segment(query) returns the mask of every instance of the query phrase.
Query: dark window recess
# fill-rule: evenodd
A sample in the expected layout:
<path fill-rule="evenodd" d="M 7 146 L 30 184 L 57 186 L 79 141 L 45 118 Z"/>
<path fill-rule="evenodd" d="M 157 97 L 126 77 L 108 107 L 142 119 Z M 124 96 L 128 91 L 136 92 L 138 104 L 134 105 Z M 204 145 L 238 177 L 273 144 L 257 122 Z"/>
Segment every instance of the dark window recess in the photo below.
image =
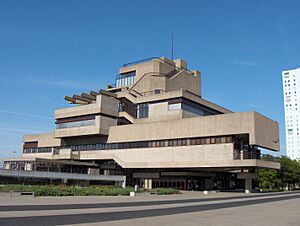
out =
<path fill-rule="evenodd" d="M 133 117 L 136 118 L 136 109 L 133 103 L 126 99 L 126 98 L 123 98 L 119 99 L 118 107 L 118 111 L 121 112 L 126 112 Z"/>
<path fill-rule="evenodd" d="M 182 105 L 182 109 L 198 115 L 205 116 L 209 115 L 213 115 L 222 114 L 221 112 L 215 110 L 200 104 L 189 100 L 184 98 L 176 98 L 168 100 L 168 103 L 171 104 L 181 103 Z"/>
<path fill-rule="evenodd" d="M 118 118 L 117 121 L 117 125 L 124 125 L 133 124 L 125 118 L 121 117 L 123 118 Z"/>
<path fill-rule="evenodd" d="M 131 77 L 136 75 L 136 71 L 130 71 L 132 72 L 121 73 L 121 76 L 124 77 Z"/>
<path fill-rule="evenodd" d="M 35 147 L 30 148 L 26 147 L 26 149 L 24 146 L 23 153 L 27 154 L 30 153 L 48 153 L 52 152 L 53 148 L 51 147 L 39 147 L 41 148 Z"/>
<path fill-rule="evenodd" d="M 38 141 L 34 141 L 32 142 L 25 142 L 23 146 L 23 148 L 37 148 L 38 146 Z"/>
<path fill-rule="evenodd" d="M 58 124 L 72 122 L 83 121 L 96 119 L 95 118 L 96 115 L 83 115 L 85 116 L 80 116 L 70 117 L 66 118 L 56 119 L 56 124 Z"/>
<path fill-rule="evenodd" d="M 81 150 L 86 150 L 91 148 L 95 148 L 92 150 L 113 149 L 120 149 L 135 148 L 139 148 L 166 147 L 180 146 L 193 145 L 204 145 L 211 144 L 228 143 L 232 143 L 234 139 L 230 136 L 223 136 L 221 137 L 214 137 L 194 138 L 190 138 L 174 139 L 166 140 L 144 141 L 136 142 L 120 143 L 116 143 L 98 144 L 90 146 L 84 147 L 83 148 L 84 145 L 71 146 L 69 147 L 73 149 L 76 148 L 81 148 Z"/>
<path fill-rule="evenodd" d="M 235 139 L 234 141 L 232 136 L 223 136 L 219 137 L 215 137 L 189 138 L 176 139 L 164 140 L 142 141 L 137 142 L 117 143 L 102 143 L 94 144 L 72 145 L 66 145 L 61 148 L 70 148 L 73 150 L 78 151 L 101 150 L 119 149 L 142 148 L 146 148 L 169 147 L 181 146 L 194 145 L 206 145 L 224 143 L 234 143 L 234 146 L 237 150 L 240 146 L 239 140 Z M 48 147 L 43 148 L 24 148 L 23 153 L 38 153 L 49 152 L 57 150 L 62 147 L 54 147 L 56 148 Z"/>
<path fill-rule="evenodd" d="M 138 104 L 137 107 L 137 118 L 147 118 L 149 113 L 149 105 L 148 103 L 144 103 L 142 104 Z"/>

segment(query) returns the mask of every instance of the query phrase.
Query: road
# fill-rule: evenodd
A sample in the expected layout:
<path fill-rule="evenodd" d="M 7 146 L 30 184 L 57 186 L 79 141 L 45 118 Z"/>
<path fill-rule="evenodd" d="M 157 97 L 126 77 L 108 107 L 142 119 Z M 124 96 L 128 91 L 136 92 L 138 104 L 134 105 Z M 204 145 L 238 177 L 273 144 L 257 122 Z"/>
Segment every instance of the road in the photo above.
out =
<path fill-rule="evenodd" d="M 24 226 L 28 225 L 32 226 L 39 225 L 47 226 L 60 225 L 154 225 L 215 225 L 243 225 L 247 226 L 254 225 L 264 225 L 268 226 L 285 225 L 300 225 L 300 192 L 270 193 L 262 194 L 221 193 L 209 195 L 204 195 L 198 192 L 187 192 L 181 195 L 160 196 L 120 197 L 45 197 L 41 198 L 17 197 L 12 198 L 6 197 L 0 197 L 0 226 L 20 225 Z"/>

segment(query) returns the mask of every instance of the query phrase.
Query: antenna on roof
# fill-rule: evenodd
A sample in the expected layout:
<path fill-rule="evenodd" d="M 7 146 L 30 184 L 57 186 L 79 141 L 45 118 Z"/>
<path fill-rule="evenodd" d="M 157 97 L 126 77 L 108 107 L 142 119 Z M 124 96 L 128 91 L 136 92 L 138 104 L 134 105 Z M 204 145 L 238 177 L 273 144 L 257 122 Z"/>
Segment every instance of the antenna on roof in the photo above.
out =
<path fill-rule="evenodd" d="M 172 62 L 174 59 L 174 42 L 173 37 L 173 33 L 172 31 L 171 42 L 171 56 Z"/>

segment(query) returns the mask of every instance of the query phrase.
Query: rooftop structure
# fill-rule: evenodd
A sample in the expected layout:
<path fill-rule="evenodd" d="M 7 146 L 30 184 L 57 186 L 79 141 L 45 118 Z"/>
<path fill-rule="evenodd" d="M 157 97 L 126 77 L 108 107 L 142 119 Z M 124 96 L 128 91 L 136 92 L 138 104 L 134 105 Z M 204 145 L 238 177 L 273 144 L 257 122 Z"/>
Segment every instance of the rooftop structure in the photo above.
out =
<path fill-rule="evenodd" d="M 71 97 L 66 96 L 65 100 L 74 106 L 55 110 L 55 130 L 45 134 L 25 135 L 22 158 L 17 160 L 6 160 L 3 167 L 7 170 L 38 170 L 33 167 L 36 161 L 63 161 L 63 167 L 69 162 L 77 162 L 76 167 L 87 173 L 92 172 L 101 175 L 121 175 L 126 176 L 126 184 L 132 186 L 136 184 L 145 188 L 166 187 L 173 187 L 183 189 L 226 189 L 245 188 L 247 192 L 252 190 L 252 179 L 256 178 L 255 169 L 265 168 L 280 169 L 280 164 L 273 162 L 260 160 L 260 148 L 279 151 L 278 128 L 278 123 L 256 112 L 246 112 L 236 113 L 202 98 L 201 91 L 201 76 L 199 71 L 188 69 L 187 62 L 181 59 L 177 59 L 173 61 L 163 57 L 156 57 L 123 65 L 115 79 L 115 84 L 106 86 L 106 90 L 94 91 L 87 93 L 75 94 Z M 49 166 L 40 170 L 54 171 L 55 167 Z"/>

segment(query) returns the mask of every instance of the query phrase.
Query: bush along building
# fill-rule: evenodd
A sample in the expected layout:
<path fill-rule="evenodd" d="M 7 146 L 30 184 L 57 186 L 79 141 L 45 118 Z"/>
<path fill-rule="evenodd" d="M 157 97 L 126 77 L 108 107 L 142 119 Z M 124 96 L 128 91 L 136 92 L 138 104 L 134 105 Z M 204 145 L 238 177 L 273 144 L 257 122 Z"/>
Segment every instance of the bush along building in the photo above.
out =
<path fill-rule="evenodd" d="M 279 151 L 278 128 L 278 123 L 256 112 L 246 112 L 236 113 L 202 98 L 200 72 L 196 70 L 189 70 L 185 61 L 181 59 L 172 60 L 162 57 L 155 57 L 148 59 L 125 64 L 121 67 L 113 85 L 108 85 L 105 90 L 95 91 L 88 93 L 75 94 L 71 97 L 66 96 L 65 100 L 73 106 L 55 111 L 55 130 L 49 133 L 24 136 L 23 153 L 20 159 L 6 159 L 1 174 L 3 178 L 24 181 L 55 182 L 92 184 L 97 183 L 113 183 L 117 181 L 128 186 L 136 185 L 146 188 L 170 187 L 188 190 L 203 190 L 216 189 L 229 190 L 243 188 L 249 193 L 253 187 L 253 179 L 257 178 L 255 171 L 262 168 L 269 169 L 279 169 L 280 165 L 274 162 L 260 160 L 260 152 L 262 148 L 274 151 Z"/>

